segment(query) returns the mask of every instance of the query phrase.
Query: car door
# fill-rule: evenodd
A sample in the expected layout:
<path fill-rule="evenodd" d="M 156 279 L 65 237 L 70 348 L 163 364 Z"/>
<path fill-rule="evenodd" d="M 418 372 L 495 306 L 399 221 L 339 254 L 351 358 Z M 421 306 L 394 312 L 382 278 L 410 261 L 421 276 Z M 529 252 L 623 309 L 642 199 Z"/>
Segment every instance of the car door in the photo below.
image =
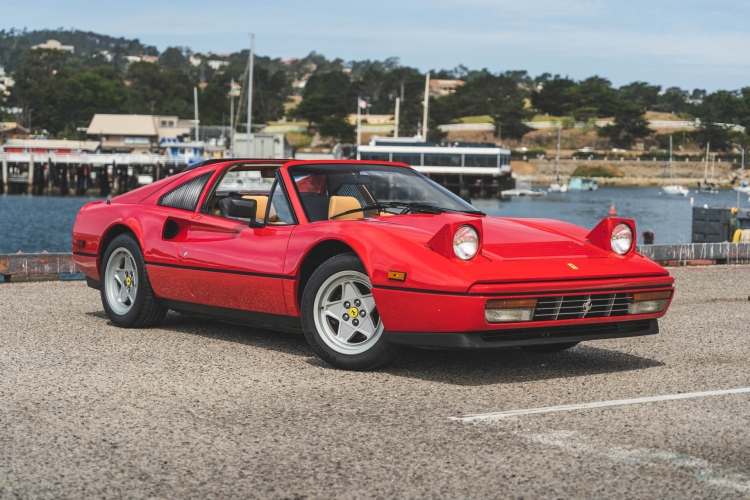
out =
<path fill-rule="evenodd" d="M 274 315 L 288 315 L 284 294 L 284 281 L 294 279 L 283 275 L 284 265 L 288 241 L 295 226 L 288 218 L 284 221 L 269 220 L 269 214 L 275 213 L 273 202 L 265 219 L 265 227 L 249 227 L 248 222 L 206 213 L 193 213 L 185 222 L 187 227 L 184 238 L 180 241 L 178 257 L 183 278 L 188 288 L 198 302 L 207 306 Z M 273 194 L 276 183 L 270 195 L 273 201 L 278 197 Z M 285 196 L 279 187 L 278 192 Z"/>
<path fill-rule="evenodd" d="M 195 297 L 189 292 L 179 268 L 179 242 L 185 234 L 183 221 L 194 215 L 202 191 L 215 171 L 210 171 L 199 174 L 180 183 L 163 194 L 155 205 L 143 209 L 140 218 L 142 233 L 144 257 L 151 285 L 158 298 L 182 302 L 195 302 Z"/>

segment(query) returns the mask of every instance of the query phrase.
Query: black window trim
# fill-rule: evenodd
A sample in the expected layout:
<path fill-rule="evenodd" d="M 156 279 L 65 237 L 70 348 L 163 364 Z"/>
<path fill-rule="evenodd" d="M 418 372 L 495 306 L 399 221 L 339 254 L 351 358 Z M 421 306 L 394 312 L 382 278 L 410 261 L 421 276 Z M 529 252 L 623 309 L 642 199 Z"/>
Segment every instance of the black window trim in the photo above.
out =
<path fill-rule="evenodd" d="M 203 174 L 195 176 L 190 179 L 185 181 L 161 195 L 157 204 L 159 206 L 181 210 L 195 213 L 199 206 L 199 202 L 210 177 L 215 171 L 212 170 Z M 162 200 L 175 191 L 182 188 L 187 184 L 205 177 L 207 177 L 203 187 L 199 192 L 195 202 L 195 206 L 191 209 L 162 204 Z"/>

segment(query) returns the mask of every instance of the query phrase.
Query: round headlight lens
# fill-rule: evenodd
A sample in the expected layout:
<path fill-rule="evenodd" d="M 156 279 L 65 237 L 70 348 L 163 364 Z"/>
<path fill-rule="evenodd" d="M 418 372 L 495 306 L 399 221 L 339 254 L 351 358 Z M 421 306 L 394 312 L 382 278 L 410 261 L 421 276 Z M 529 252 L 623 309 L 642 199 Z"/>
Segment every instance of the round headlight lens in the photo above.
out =
<path fill-rule="evenodd" d="M 454 236 L 453 243 L 454 252 L 456 256 L 464 260 L 469 260 L 475 256 L 479 247 L 479 237 L 477 232 L 471 225 L 465 225 L 460 227 L 459 227 Z"/>
<path fill-rule="evenodd" d="M 623 255 L 629 252 L 633 243 L 633 235 L 632 231 L 628 225 L 623 223 L 619 223 L 614 228 L 611 235 L 611 249 L 618 254 Z"/>

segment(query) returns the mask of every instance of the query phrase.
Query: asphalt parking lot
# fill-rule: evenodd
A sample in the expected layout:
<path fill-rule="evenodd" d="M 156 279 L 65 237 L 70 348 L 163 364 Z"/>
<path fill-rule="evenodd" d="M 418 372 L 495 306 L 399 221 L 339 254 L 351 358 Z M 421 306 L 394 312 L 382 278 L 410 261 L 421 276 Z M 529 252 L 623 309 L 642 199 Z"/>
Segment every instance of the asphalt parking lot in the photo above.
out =
<path fill-rule="evenodd" d="M 750 387 L 750 266 L 672 269 L 677 281 L 677 295 L 656 337 L 588 342 L 562 354 L 532 354 L 513 349 L 475 352 L 410 350 L 397 364 L 377 372 L 353 373 L 330 368 L 314 357 L 302 336 L 240 327 L 170 313 L 164 325 L 147 331 L 114 328 L 103 313 L 98 293 L 78 281 L 0 285 L 0 498 L 348 498 L 461 497 L 490 498 L 750 498 L 750 392 L 464 421 L 465 416 L 515 410 Z"/>

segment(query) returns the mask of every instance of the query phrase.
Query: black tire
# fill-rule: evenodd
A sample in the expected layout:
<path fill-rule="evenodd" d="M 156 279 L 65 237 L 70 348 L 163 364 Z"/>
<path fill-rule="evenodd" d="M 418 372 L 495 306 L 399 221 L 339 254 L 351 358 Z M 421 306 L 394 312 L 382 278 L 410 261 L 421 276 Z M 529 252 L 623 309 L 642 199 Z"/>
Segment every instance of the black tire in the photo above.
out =
<path fill-rule="evenodd" d="M 160 304 L 151 287 L 142 252 L 138 243 L 134 236 L 126 233 L 115 237 L 106 250 L 102 259 L 100 293 L 104 310 L 110 320 L 117 326 L 127 328 L 141 328 L 154 326 L 161 322 L 169 310 Z M 113 253 L 119 249 L 126 249 L 133 257 L 137 271 L 138 286 L 136 295 L 130 310 L 123 314 L 118 314 L 109 304 L 107 297 L 106 275 L 107 265 Z"/>
<path fill-rule="evenodd" d="M 523 350 L 536 353 L 554 353 L 563 351 L 574 347 L 580 343 L 578 342 L 564 342 L 566 343 L 545 344 L 525 346 L 522 347 Z"/>
<path fill-rule="evenodd" d="M 319 290 L 332 276 L 345 271 L 353 271 L 366 276 L 366 271 L 359 258 L 354 253 L 348 253 L 335 256 L 324 262 L 313 274 L 309 280 L 303 292 L 301 304 L 301 317 L 304 334 L 309 344 L 319 357 L 332 366 L 343 369 L 360 371 L 371 370 L 381 367 L 391 362 L 399 356 L 403 350 L 402 346 L 391 343 L 386 338 L 384 330 L 377 339 L 366 351 L 355 354 L 347 354 L 339 352 L 327 344 L 321 336 L 326 334 L 319 332 L 315 319 L 315 301 Z"/>

